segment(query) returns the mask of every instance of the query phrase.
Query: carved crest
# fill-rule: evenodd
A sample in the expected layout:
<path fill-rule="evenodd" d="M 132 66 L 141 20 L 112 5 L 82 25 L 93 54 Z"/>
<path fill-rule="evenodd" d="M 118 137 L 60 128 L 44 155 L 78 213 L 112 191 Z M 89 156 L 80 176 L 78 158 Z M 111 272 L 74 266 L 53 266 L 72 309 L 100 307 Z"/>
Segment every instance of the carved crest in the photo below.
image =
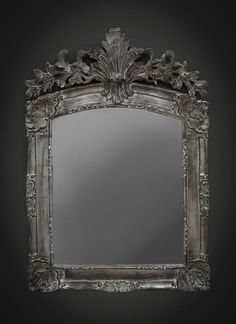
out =
<path fill-rule="evenodd" d="M 64 49 L 59 51 L 57 61 L 54 65 L 46 63 L 44 72 L 38 69 L 34 69 L 35 78 L 31 80 L 27 80 L 25 84 L 27 88 L 26 95 L 30 98 L 36 98 L 42 94 L 77 85 L 88 84 L 93 81 L 102 83 L 103 89 L 101 94 L 116 103 L 120 103 L 133 94 L 132 85 L 134 81 L 142 82 L 157 85 L 163 83 L 176 90 L 183 92 L 187 92 L 190 96 L 205 97 L 206 93 L 207 82 L 199 79 L 199 71 L 191 72 L 187 71 L 187 61 L 181 63 L 175 60 L 175 55 L 173 51 L 168 50 L 158 58 L 155 57 L 151 49 L 147 49 L 130 47 L 130 42 L 120 28 L 111 28 L 106 34 L 105 40 L 101 42 L 102 46 L 94 49 L 87 50 L 79 50 L 75 60 L 70 63 L 68 57 L 68 51 Z"/>

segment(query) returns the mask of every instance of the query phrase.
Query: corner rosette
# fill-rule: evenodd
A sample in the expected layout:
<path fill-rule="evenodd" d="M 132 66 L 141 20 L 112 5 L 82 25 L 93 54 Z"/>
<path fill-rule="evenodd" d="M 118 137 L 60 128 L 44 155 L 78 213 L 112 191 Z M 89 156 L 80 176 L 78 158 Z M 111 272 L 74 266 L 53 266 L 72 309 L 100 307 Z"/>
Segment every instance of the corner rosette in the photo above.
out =
<path fill-rule="evenodd" d="M 206 101 L 198 100 L 194 97 L 187 94 L 176 94 L 175 97 L 176 107 L 175 107 L 177 114 L 185 119 L 187 124 L 189 128 L 194 130 L 199 133 L 202 133 L 207 132 L 209 126 L 208 115 L 208 104 Z"/>
<path fill-rule="evenodd" d="M 210 283 L 210 268 L 208 263 L 204 260 L 196 259 L 198 260 L 189 261 L 187 266 L 186 268 L 179 271 L 178 276 L 177 282 L 179 290 L 190 291 L 204 291 L 209 289 Z"/>
<path fill-rule="evenodd" d="M 58 270 L 53 268 L 48 262 L 44 261 L 34 261 L 30 264 L 29 271 L 29 280 L 30 290 L 34 292 L 52 292 L 58 290 L 60 286 L 60 276 Z"/>
<path fill-rule="evenodd" d="M 48 94 L 40 97 L 34 100 L 27 101 L 26 106 L 26 112 L 25 123 L 26 129 L 28 133 L 33 132 L 47 132 L 48 122 L 49 117 L 55 116 L 61 113 L 63 108 L 61 104 L 63 100 L 59 92 L 54 94 Z"/>
<path fill-rule="evenodd" d="M 48 94 L 31 101 L 28 101 L 26 107 L 27 114 L 32 116 L 36 118 L 44 118 L 54 116 L 58 114 L 62 108 L 61 102 L 63 100 L 59 92 L 54 94 Z"/>

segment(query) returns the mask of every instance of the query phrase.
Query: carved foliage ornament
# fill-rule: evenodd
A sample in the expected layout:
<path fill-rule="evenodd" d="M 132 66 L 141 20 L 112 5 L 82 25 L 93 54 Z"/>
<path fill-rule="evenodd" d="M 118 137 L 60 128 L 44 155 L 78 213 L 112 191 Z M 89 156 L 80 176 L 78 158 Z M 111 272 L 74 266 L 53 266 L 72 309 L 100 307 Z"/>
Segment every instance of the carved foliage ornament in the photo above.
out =
<path fill-rule="evenodd" d="M 39 95 L 76 85 L 88 84 L 92 82 L 100 82 L 103 86 L 102 95 L 116 103 L 120 103 L 133 94 L 132 85 L 133 81 L 139 81 L 157 85 L 163 83 L 176 90 L 185 91 L 191 96 L 195 96 L 204 99 L 206 92 L 207 82 L 199 79 L 199 71 L 191 72 L 187 70 L 187 61 L 181 63 L 175 60 L 175 55 L 173 51 L 168 50 L 158 58 L 155 57 L 153 51 L 149 49 L 130 47 L 130 40 L 127 40 L 124 33 L 118 28 L 111 28 L 106 34 L 105 40 L 101 42 L 102 46 L 94 49 L 84 50 L 79 50 L 74 61 L 70 62 L 68 56 L 68 51 L 64 49 L 59 51 L 57 61 L 54 65 L 46 62 L 45 71 L 34 69 L 35 78 L 31 80 L 27 80 L 25 84 L 27 88 L 26 94 L 29 99 L 38 97 Z"/>

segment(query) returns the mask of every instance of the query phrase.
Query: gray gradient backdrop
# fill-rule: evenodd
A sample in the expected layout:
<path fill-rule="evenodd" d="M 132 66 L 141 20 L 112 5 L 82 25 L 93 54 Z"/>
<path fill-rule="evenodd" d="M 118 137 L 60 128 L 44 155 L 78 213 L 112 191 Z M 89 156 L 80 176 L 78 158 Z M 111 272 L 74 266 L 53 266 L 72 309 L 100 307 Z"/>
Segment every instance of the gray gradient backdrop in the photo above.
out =
<path fill-rule="evenodd" d="M 2 274 L 1 293 L 1 313 L 4 323 L 76 323 L 80 324 L 105 323 L 133 323 L 137 324 L 178 323 L 233 323 L 235 319 L 233 292 L 235 288 L 235 268 L 234 264 L 235 228 L 235 130 L 235 61 L 235 11 L 227 2 L 191 1 L 121 1 L 104 1 L 90 2 L 72 1 L 63 2 L 45 1 L 30 1 L 6 2 L 1 4 L 1 89 L 1 141 L 3 150 L 1 155 L 3 163 L 1 181 L 1 240 L 2 244 L 1 267 Z M 33 77 L 32 69 L 38 67 L 43 69 L 45 61 L 54 62 L 59 48 L 67 48 L 74 53 L 79 48 L 89 48 L 97 45 L 109 26 L 121 26 L 132 40 L 133 46 L 152 47 L 158 55 L 167 49 L 175 50 L 178 60 L 188 60 L 191 69 L 199 69 L 202 73 L 202 77 L 209 81 L 210 121 L 209 144 L 209 158 L 210 202 L 211 206 L 209 220 L 209 261 L 212 269 L 211 290 L 203 293 L 187 293 L 176 291 L 152 291 L 136 292 L 125 295 L 75 291 L 59 292 L 52 294 L 33 294 L 28 291 L 27 282 L 27 264 L 28 234 L 25 205 L 25 181 L 27 150 L 24 125 L 25 102 L 24 91 L 24 80 Z"/>
<path fill-rule="evenodd" d="M 53 197 L 54 206 L 53 237 L 55 264 L 114 264 L 183 263 L 183 201 L 182 152 L 182 124 L 179 120 L 142 110 L 118 108 L 108 108 L 92 111 L 82 112 L 54 119 L 52 125 L 53 181 L 54 188 Z"/>

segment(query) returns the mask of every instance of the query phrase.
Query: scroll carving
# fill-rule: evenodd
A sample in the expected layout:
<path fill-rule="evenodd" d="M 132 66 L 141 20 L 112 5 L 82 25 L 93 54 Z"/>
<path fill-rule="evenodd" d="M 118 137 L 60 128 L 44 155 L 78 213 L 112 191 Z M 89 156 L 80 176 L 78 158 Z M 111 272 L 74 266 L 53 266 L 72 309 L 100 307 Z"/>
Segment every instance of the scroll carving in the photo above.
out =
<path fill-rule="evenodd" d="M 33 261 L 32 261 L 29 268 L 29 277 L 30 289 L 31 291 L 48 292 L 52 292 L 60 288 L 60 279 L 62 270 L 58 270 L 53 268 L 48 262 L 44 260 L 37 259 Z"/>
<path fill-rule="evenodd" d="M 120 103 L 133 94 L 132 85 L 133 81 L 140 81 L 156 85 L 161 84 L 165 84 L 174 89 L 183 92 L 187 91 L 190 96 L 196 96 L 202 98 L 206 97 L 206 92 L 207 82 L 199 79 L 200 75 L 198 71 L 189 72 L 187 69 L 187 61 L 181 63 L 175 60 L 175 55 L 173 51 L 168 50 L 158 58 L 155 57 L 153 51 L 149 49 L 130 47 L 130 42 L 120 28 L 111 28 L 106 34 L 105 40 L 101 42 L 102 46 L 94 49 L 87 50 L 78 50 L 75 61 L 69 62 L 68 51 L 64 49 L 60 50 L 58 54 L 58 60 L 54 65 L 46 63 L 44 72 L 38 69 L 34 69 L 35 78 L 31 80 L 27 80 L 25 84 L 27 88 L 26 94 L 29 99 L 36 98 L 42 94 L 77 85 L 89 84 L 93 81 L 102 83 L 103 89 L 101 94 L 116 103 Z"/>
<path fill-rule="evenodd" d="M 210 273 L 210 269 L 208 264 L 206 260 L 196 259 L 198 260 L 193 260 L 188 262 L 188 264 L 186 268 L 179 271 L 177 280 L 178 286 L 179 289 L 187 291 L 204 290 L 205 290 L 209 289 Z"/>

